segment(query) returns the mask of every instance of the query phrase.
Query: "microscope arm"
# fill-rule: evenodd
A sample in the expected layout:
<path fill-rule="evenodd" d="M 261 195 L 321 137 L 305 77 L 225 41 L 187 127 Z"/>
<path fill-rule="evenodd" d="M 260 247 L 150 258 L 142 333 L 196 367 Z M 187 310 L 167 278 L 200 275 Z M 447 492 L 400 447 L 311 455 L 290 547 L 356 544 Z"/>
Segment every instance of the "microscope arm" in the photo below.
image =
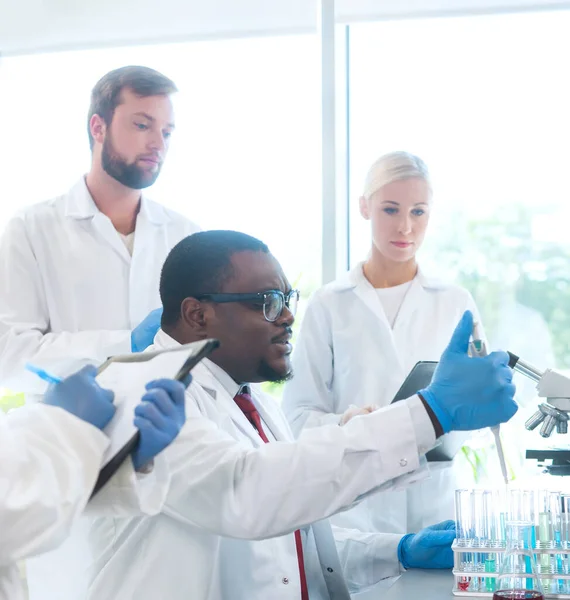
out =
<path fill-rule="evenodd" d="M 550 436 L 556 426 L 558 433 L 564 434 L 568 432 L 568 424 L 570 408 L 570 378 L 557 371 L 549 369 L 542 371 L 509 352 L 510 361 L 509 366 L 526 377 L 536 382 L 538 396 L 548 401 L 539 405 L 539 409 L 525 424 L 526 429 L 533 430 L 541 424 L 540 435 L 546 438 Z"/>

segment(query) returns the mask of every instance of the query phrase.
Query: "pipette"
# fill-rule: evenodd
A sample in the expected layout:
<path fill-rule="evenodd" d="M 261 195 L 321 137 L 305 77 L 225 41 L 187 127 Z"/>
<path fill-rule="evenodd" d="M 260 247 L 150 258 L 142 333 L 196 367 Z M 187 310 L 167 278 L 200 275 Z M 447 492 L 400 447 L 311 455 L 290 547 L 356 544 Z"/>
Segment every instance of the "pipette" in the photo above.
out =
<path fill-rule="evenodd" d="M 486 345 L 480 334 L 478 322 L 474 322 L 472 337 L 474 339 L 470 344 L 470 352 L 471 356 L 482 357 L 487 356 L 488 352 L 487 351 Z M 498 425 L 490 428 L 494 436 L 495 442 L 500 464 L 501 472 L 506 485 L 508 485 L 509 481 L 506 462 L 500 437 L 500 426 Z"/>

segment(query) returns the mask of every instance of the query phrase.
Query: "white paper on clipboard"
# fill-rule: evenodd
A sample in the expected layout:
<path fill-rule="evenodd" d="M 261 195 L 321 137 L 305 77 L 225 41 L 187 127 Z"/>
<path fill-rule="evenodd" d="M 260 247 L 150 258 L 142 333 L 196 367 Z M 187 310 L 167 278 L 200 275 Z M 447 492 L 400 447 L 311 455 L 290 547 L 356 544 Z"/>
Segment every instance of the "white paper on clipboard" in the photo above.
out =
<path fill-rule="evenodd" d="M 170 349 L 155 352 L 131 354 L 113 357 L 104 363 L 100 368 L 96 379 L 99 385 L 114 392 L 114 403 L 117 409 L 113 418 L 104 430 L 110 440 L 110 444 L 103 458 L 102 466 L 106 465 L 129 441 L 137 431 L 133 423 L 134 417 L 134 409 L 141 401 L 142 396 L 146 393 L 146 384 L 151 381 L 163 378 L 174 378 L 189 357 L 197 353 L 202 349 L 204 342 L 197 342 Z"/>

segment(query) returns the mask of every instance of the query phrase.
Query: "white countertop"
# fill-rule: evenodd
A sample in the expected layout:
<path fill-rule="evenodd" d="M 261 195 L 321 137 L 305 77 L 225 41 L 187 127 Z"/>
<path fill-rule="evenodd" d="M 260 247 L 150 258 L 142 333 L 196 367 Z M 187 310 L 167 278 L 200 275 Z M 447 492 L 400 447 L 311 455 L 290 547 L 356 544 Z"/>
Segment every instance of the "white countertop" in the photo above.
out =
<path fill-rule="evenodd" d="M 363 593 L 353 596 L 354 600 L 449 600 L 454 598 L 452 591 L 454 583 L 453 575 L 450 570 L 429 570 L 411 569 L 398 578 L 388 589 L 381 584 Z"/>

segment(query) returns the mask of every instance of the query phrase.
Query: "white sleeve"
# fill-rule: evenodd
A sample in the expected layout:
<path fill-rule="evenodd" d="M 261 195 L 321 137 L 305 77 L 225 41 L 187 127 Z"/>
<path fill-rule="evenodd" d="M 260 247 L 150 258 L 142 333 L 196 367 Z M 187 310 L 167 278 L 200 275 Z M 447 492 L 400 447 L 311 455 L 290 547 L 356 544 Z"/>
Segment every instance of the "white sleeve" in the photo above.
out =
<path fill-rule="evenodd" d="M 82 512 L 97 478 L 103 453 L 109 442 L 103 433 L 60 408 L 38 404 L 18 409 L 6 417 L 0 416 L 0 530 L 1 534 L 0 563 L 5 565 L 53 548 L 66 537 L 74 520 Z"/>
<path fill-rule="evenodd" d="M 298 436 L 303 428 L 312 427 L 328 424 L 339 424 L 342 415 L 334 412 L 332 388 L 334 357 L 330 321 L 319 295 L 315 295 L 307 307 L 295 345 L 292 357 L 293 378 L 286 383 L 283 395 L 282 407 L 294 434 Z"/>
<path fill-rule="evenodd" d="M 103 362 L 109 355 L 131 352 L 130 330 L 111 331 L 111 330 L 51 333 L 49 314 L 44 286 L 23 217 L 19 216 L 10 221 L 0 242 L 0 350 L 0 384 L 5 387 L 30 394 L 42 394 L 45 390 L 46 384 L 23 368 L 27 361 L 36 362 L 56 372 L 74 358 L 97 364 Z"/>
<path fill-rule="evenodd" d="M 332 425 L 304 430 L 296 442 L 275 442 L 254 449 L 232 437 L 201 413 L 189 389 L 187 407 L 187 421 L 178 438 L 166 452 L 173 480 L 163 513 L 183 522 L 222 536 L 250 539 L 261 539 L 279 536 L 326 517 L 355 503 L 367 493 L 392 488 L 410 476 L 417 478 L 420 465 L 420 449 L 418 445 L 415 420 L 411 414 L 410 401 L 405 401 L 353 419 L 343 427 Z M 436 440 L 430 423 L 431 432 L 420 432 L 422 439 Z"/>
<path fill-rule="evenodd" d="M 103 455 L 108 445 L 108 438 L 98 429 L 60 408 L 41 404 L 34 404 L 15 410 L 7 418 L 0 412 L 0 527 L 2 542 L 0 546 L 0 565 L 14 562 L 55 548 L 66 538 L 74 521 L 85 509 L 88 514 L 96 516 L 110 515 L 119 517 L 158 514 L 166 499 L 170 480 L 167 462 L 163 455 L 155 457 L 153 470 L 148 474 L 135 473 L 131 459 L 126 461 L 102 490 L 86 505 L 99 473 Z"/>
<path fill-rule="evenodd" d="M 362 532 L 358 530 L 340 528 L 332 525 L 337 550 L 345 579 L 351 593 L 356 593 L 376 584 L 383 579 L 397 576 L 404 572 L 404 568 L 399 563 L 397 552 L 399 543 L 402 538 L 402 534 L 396 534 L 372 532 Z"/>

